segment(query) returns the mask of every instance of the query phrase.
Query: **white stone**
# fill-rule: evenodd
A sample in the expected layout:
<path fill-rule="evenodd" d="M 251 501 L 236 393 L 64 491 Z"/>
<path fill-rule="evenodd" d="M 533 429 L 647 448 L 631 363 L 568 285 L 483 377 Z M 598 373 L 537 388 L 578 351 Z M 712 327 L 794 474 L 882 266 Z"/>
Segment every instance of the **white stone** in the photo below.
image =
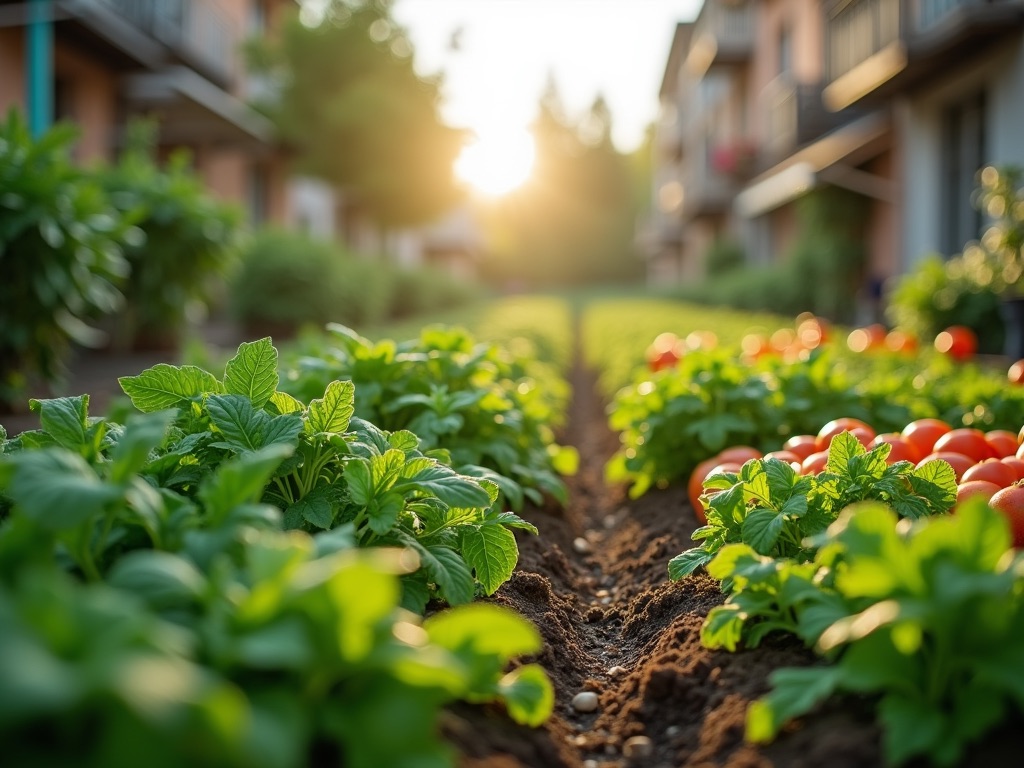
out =
<path fill-rule="evenodd" d="M 576 712 L 589 713 L 596 711 L 599 705 L 599 701 L 597 693 L 590 691 L 584 691 L 575 695 L 572 700 L 571 705 Z"/>

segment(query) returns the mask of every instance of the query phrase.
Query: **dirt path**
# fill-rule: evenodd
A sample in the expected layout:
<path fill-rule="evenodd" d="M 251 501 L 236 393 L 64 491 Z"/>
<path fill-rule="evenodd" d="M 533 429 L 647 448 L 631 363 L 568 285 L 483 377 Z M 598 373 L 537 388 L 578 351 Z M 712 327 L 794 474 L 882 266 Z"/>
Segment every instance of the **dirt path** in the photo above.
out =
<path fill-rule="evenodd" d="M 878 737 L 865 712 L 827 712 L 810 727 L 797 730 L 767 750 L 756 750 L 742 741 L 746 705 L 767 690 L 766 676 L 776 667 L 809 662 L 810 654 L 789 642 L 770 643 L 755 652 L 731 654 L 707 651 L 700 645 L 699 629 L 709 609 L 723 600 L 716 582 L 702 576 L 679 583 L 667 582 L 667 560 L 687 547 L 696 522 L 682 488 L 653 491 L 633 502 L 622 489 L 605 487 L 602 468 L 616 448 L 616 437 L 608 429 L 602 401 L 595 391 L 595 377 L 577 361 L 571 376 L 574 396 L 564 441 L 580 450 L 581 472 L 570 481 L 570 505 L 564 510 L 551 507 L 526 513 L 540 529 L 540 537 L 520 537 L 521 558 L 516 573 L 494 598 L 531 619 L 544 635 L 545 648 L 538 659 L 548 671 L 556 687 L 556 714 L 540 730 L 511 727 L 499 712 L 469 708 L 454 710 L 446 723 L 446 732 L 463 753 L 462 768 L 602 768 L 702 766 L 879 766 Z M 572 706 L 573 697 L 585 690 L 598 694 L 597 710 L 581 713 Z"/>

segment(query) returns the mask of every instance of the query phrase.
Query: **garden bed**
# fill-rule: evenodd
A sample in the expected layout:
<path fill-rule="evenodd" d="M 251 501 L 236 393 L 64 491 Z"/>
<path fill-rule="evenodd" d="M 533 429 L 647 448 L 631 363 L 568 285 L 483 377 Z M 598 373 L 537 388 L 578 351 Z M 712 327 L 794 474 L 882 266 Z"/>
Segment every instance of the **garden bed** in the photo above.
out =
<path fill-rule="evenodd" d="M 696 521 L 682 487 L 654 490 L 637 500 L 629 500 L 623 488 L 607 488 L 602 477 L 603 464 L 616 448 L 616 437 L 608 430 L 601 400 L 594 394 L 594 376 L 578 367 L 573 374 L 574 399 L 565 441 L 581 451 L 580 473 L 570 480 L 570 505 L 564 510 L 539 508 L 526 515 L 540 528 L 540 537 L 520 536 L 521 559 L 512 579 L 492 598 L 531 619 L 542 632 L 546 646 L 538 660 L 550 674 L 556 689 L 555 715 L 537 730 L 514 727 L 498 712 L 465 707 L 452 711 L 446 721 L 446 733 L 462 752 L 464 768 L 499 768 L 668 766 L 882 766 L 881 737 L 866 703 L 845 700 L 790 728 L 772 745 L 758 748 L 743 742 L 746 705 L 769 690 L 768 675 L 778 667 L 813 663 L 813 655 L 792 639 L 767 640 L 759 649 L 734 653 L 707 650 L 700 644 L 700 627 L 710 608 L 724 601 L 717 582 L 702 574 L 671 583 L 666 572 L 668 559 L 689 547 Z M 1020 723 L 1005 726 L 972 752 L 968 765 L 1009 765 L 1017 759 L 1013 733 Z M 600 705 L 594 713 L 577 713 L 570 702 L 579 691 L 597 692 Z"/>

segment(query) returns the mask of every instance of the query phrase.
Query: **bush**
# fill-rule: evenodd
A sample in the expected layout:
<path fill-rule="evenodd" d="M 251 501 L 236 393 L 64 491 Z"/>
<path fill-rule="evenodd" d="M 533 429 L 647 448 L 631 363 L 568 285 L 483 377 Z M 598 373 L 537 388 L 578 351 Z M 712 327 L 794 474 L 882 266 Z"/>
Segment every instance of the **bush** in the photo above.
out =
<path fill-rule="evenodd" d="M 708 249 L 705 256 L 706 272 L 707 276 L 711 278 L 730 273 L 744 266 L 746 260 L 744 251 L 741 245 L 727 238 L 717 238 Z"/>
<path fill-rule="evenodd" d="M 442 270 L 432 267 L 416 269 L 398 269 L 393 273 L 394 291 L 392 298 L 391 317 L 399 318 L 432 312 L 465 304 L 472 300 L 476 294 L 476 288 L 469 282 L 457 279 Z"/>
<path fill-rule="evenodd" d="M 677 297 L 685 301 L 759 312 L 769 312 L 792 316 L 809 309 L 809 301 L 799 287 L 791 264 L 775 264 L 733 270 L 720 275 L 701 284 L 684 288 L 677 293 Z"/>
<path fill-rule="evenodd" d="M 302 234 L 277 230 L 266 230 L 256 235 L 242 251 L 239 271 L 232 280 L 230 293 L 234 314 L 249 328 L 262 332 L 290 333 L 307 324 L 323 325 L 332 321 L 355 325 L 382 321 L 387 316 L 391 305 L 393 281 L 389 270 L 381 265 L 352 256 L 331 242 L 315 239 Z"/>
<path fill-rule="evenodd" d="M 111 204 L 101 187 L 69 163 L 69 147 L 78 135 L 73 127 L 61 124 L 34 141 L 20 116 L 12 110 L 0 127 L 0 353 L 0 407 L 9 408 L 20 402 L 32 376 L 51 382 L 59 377 L 63 356 L 71 340 L 86 345 L 97 345 L 103 337 L 89 323 L 121 306 L 123 297 L 118 288 L 130 271 L 121 249 L 130 240 L 137 245 L 140 235 Z"/>
<path fill-rule="evenodd" d="M 115 206 L 133 217 L 146 236 L 145 242 L 126 248 L 125 254 L 132 268 L 125 290 L 126 302 L 112 332 L 114 346 L 120 348 L 176 347 L 190 309 L 205 309 L 213 278 L 224 273 L 233 254 L 241 220 L 241 211 L 210 198 L 202 183 L 189 168 L 187 154 L 176 154 L 162 171 L 143 150 L 133 148 L 122 158 L 119 164 L 102 173 L 102 182 Z"/>
<path fill-rule="evenodd" d="M 894 282 L 888 301 L 886 314 L 892 324 L 923 339 L 931 339 L 943 329 L 952 325 L 964 325 L 974 330 L 978 338 L 981 352 L 998 353 L 1002 351 L 1004 328 L 999 309 L 999 297 L 990 284 L 979 278 L 979 271 L 972 268 L 972 258 L 959 256 L 946 260 L 936 254 L 919 261 L 915 268 Z"/>

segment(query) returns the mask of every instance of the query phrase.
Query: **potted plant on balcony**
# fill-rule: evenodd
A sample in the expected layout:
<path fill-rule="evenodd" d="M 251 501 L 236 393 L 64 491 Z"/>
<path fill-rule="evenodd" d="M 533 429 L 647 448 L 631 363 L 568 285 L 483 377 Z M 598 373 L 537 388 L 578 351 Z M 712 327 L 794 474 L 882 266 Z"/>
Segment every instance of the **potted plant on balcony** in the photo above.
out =
<path fill-rule="evenodd" d="M 993 291 L 1000 296 L 1000 310 L 1005 326 L 1004 354 L 1016 360 L 1024 357 L 1024 169 L 1016 166 L 993 167 L 988 165 L 979 174 L 980 185 L 976 193 L 976 204 L 992 221 L 979 242 L 964 249 L 964 262 L 975 264 L 990 281 Z"/>
<path fill-rule="evenodd" d="M 733 139 L 716 145 L 712 151 L 711 160 L 713 168 L 716 172 L 739 177 L 746 177 L 752 175 L 757 153 L 757 148 L 751 141 L 744 139 Z"/>

